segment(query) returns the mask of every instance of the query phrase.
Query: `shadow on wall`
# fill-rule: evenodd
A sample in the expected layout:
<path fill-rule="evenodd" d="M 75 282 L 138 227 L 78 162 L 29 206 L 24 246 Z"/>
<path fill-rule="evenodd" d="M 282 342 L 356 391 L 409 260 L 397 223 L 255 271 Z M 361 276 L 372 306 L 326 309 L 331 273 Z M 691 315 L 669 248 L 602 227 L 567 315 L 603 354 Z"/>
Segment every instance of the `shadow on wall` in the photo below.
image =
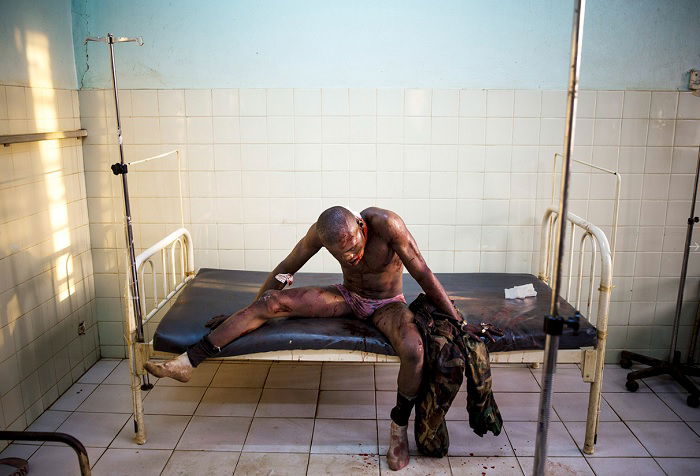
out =
<path fill-rule="evenodd" d="M 69 139 L 16 144 L 0 148 L 0 166 L 4 172 L 0 184 L 0 367 L 1 371 L 0 394 L 2 400 L 0 424 L 2 428 L 23 429 L 37 417 L 97 359 L 97 334 L 90 303 L 94 295 L 85 191 L 80 143 Z M 55 89 L 53 85 L 48 37 L 43 32 L 14 30 L 15 47 L 24 54 L 29 81 L 28 87 L 16 86 L 1 87 L 7 99 L 7 117 L 4 129 L 11 134 L 75 129 L 79 127 L 79 115 L 76 91 Z M 88 332 L 78 335 L 78 322 L 83 322 Z"/>

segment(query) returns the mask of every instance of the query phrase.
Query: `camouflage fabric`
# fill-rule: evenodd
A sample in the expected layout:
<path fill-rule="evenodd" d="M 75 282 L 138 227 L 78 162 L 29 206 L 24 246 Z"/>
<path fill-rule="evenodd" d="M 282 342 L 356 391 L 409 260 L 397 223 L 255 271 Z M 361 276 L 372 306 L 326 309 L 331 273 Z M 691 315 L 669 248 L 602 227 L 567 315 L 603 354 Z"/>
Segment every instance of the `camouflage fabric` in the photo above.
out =
<path fill-rule="evenodd" d="M 491 377 L 488 352 L 484 343 L 468 337 L 451 322 L 449 316 L 436 309 L 424 294 L 420 294 L 409 306 L 414 313 L 415 321 L 423 336 L 425 353 L 423 382 L 416 402 L 415 431 L 416 444 L 421 453 L 428 456 L 441 457 L 447 454 L 449 446 L 449 437 L 445 417 L 462 383 L 463 375 L 467 377 L 467 408 L 470 426 L 477 435 L 482 436 L 488 431 L 492 431 L 494 435 L 500 434 L 502 427 L 502 419 L 491 389 Z"/>

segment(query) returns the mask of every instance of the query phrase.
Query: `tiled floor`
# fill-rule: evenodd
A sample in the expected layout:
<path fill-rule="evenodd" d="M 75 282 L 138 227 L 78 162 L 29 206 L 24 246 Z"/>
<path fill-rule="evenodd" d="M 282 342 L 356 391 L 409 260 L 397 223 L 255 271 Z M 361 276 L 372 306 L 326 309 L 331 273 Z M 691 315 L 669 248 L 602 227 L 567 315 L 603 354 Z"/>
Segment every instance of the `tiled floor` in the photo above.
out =
<path fill-rule="evenodd" d="M 101 360 L 31 426 L 31 430 L 60 431 L 76 435 L 88 449 L 94 475 L 367 474 L 389 473 L 384 456 L 388 444 L 389 412 L 394 402 L 397 364 L 245 363 L 203 363 L 186 386 L 169 380 L 156 380 L 154 389 L 144 393 L 148 442 L 141 446 L 134 444 L 126 361 Z M 606 368 L 598 441 L 595 455 L 585 456 L 581 453 L 587 404 L 587 385 L 582 384 L 577 367 L 563 364 L 558 368 L 549 438 L 549 474 L 617 475 L 700 474 L 700 410 L 685 406 L 685 392 L 661 377 L 642 384 L 638 393 L 629 393 L 623 388 L 625 371 L 613 365 Z M 517 475 L 532 473 L 540 372 L 523 367 L 493 367 L 494 388 L 505 422 L 505 432 L 480 438 L 469 429 L 465 407 L 466 393 L 460 392 L 449 413 L 450 456 L 440 459 L 413 457 L 410 466 L 398 474 Z M 31 475 L 78 475 L 76 458 L 69 448 L 50 443 L 39 445 L 12 444 L 1 455 L 29 458 Z M 412 452 L 415 456 L 412 429 L 409 425 Z"/>

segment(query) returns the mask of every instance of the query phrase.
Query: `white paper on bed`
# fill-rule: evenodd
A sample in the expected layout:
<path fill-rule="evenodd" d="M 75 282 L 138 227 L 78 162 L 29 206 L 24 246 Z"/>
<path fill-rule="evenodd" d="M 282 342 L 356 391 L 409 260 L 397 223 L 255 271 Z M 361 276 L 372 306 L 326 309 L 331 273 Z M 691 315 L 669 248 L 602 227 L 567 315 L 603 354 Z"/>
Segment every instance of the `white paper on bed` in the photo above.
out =
<path fill-rule="evenodd" d="M 530 283 L 523 285 L 517 286 L 510 288 L 504 290 L 505 295 L 505 299 L 522 299 L 528 297 L 533 297 L 537 295 L 533 285 Z"/>

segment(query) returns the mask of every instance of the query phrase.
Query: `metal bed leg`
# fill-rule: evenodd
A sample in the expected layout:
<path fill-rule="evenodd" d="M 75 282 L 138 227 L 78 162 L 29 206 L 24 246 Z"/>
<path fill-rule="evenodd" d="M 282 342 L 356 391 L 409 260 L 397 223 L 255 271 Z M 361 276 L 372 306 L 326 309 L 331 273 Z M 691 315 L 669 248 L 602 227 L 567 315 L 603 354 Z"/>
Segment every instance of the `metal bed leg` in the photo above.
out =
<path fill-rule="evenodd" d="M 130 383 L 132 394 L 132 398 L 134 417 L 135 442 L 140 445 L 145 444 L 147 440 L 143 408 L 143 402 L 141 392 L 141 381 L 140 376 L 136 370 L 136 365 L 140 365 L 135 357 L 135 344 L 128 345 L 129 351 L 129 361 Z"/>
<path fill-rule="evenodd" d="M 598 328 L 598 337 L 595 370 L 595 377 L 590 387 L 588 411 L 587 412 L 586 429 L 583 452 L 590 455 L 594 453 L 594 447 L 597 440 L 597 431 L 599 420 L 599 413 L 603 379 L 603 373 L 605 358 L 605 352 L 607 333 L 607 309 L 601 324 L 602 329 Z"/>

